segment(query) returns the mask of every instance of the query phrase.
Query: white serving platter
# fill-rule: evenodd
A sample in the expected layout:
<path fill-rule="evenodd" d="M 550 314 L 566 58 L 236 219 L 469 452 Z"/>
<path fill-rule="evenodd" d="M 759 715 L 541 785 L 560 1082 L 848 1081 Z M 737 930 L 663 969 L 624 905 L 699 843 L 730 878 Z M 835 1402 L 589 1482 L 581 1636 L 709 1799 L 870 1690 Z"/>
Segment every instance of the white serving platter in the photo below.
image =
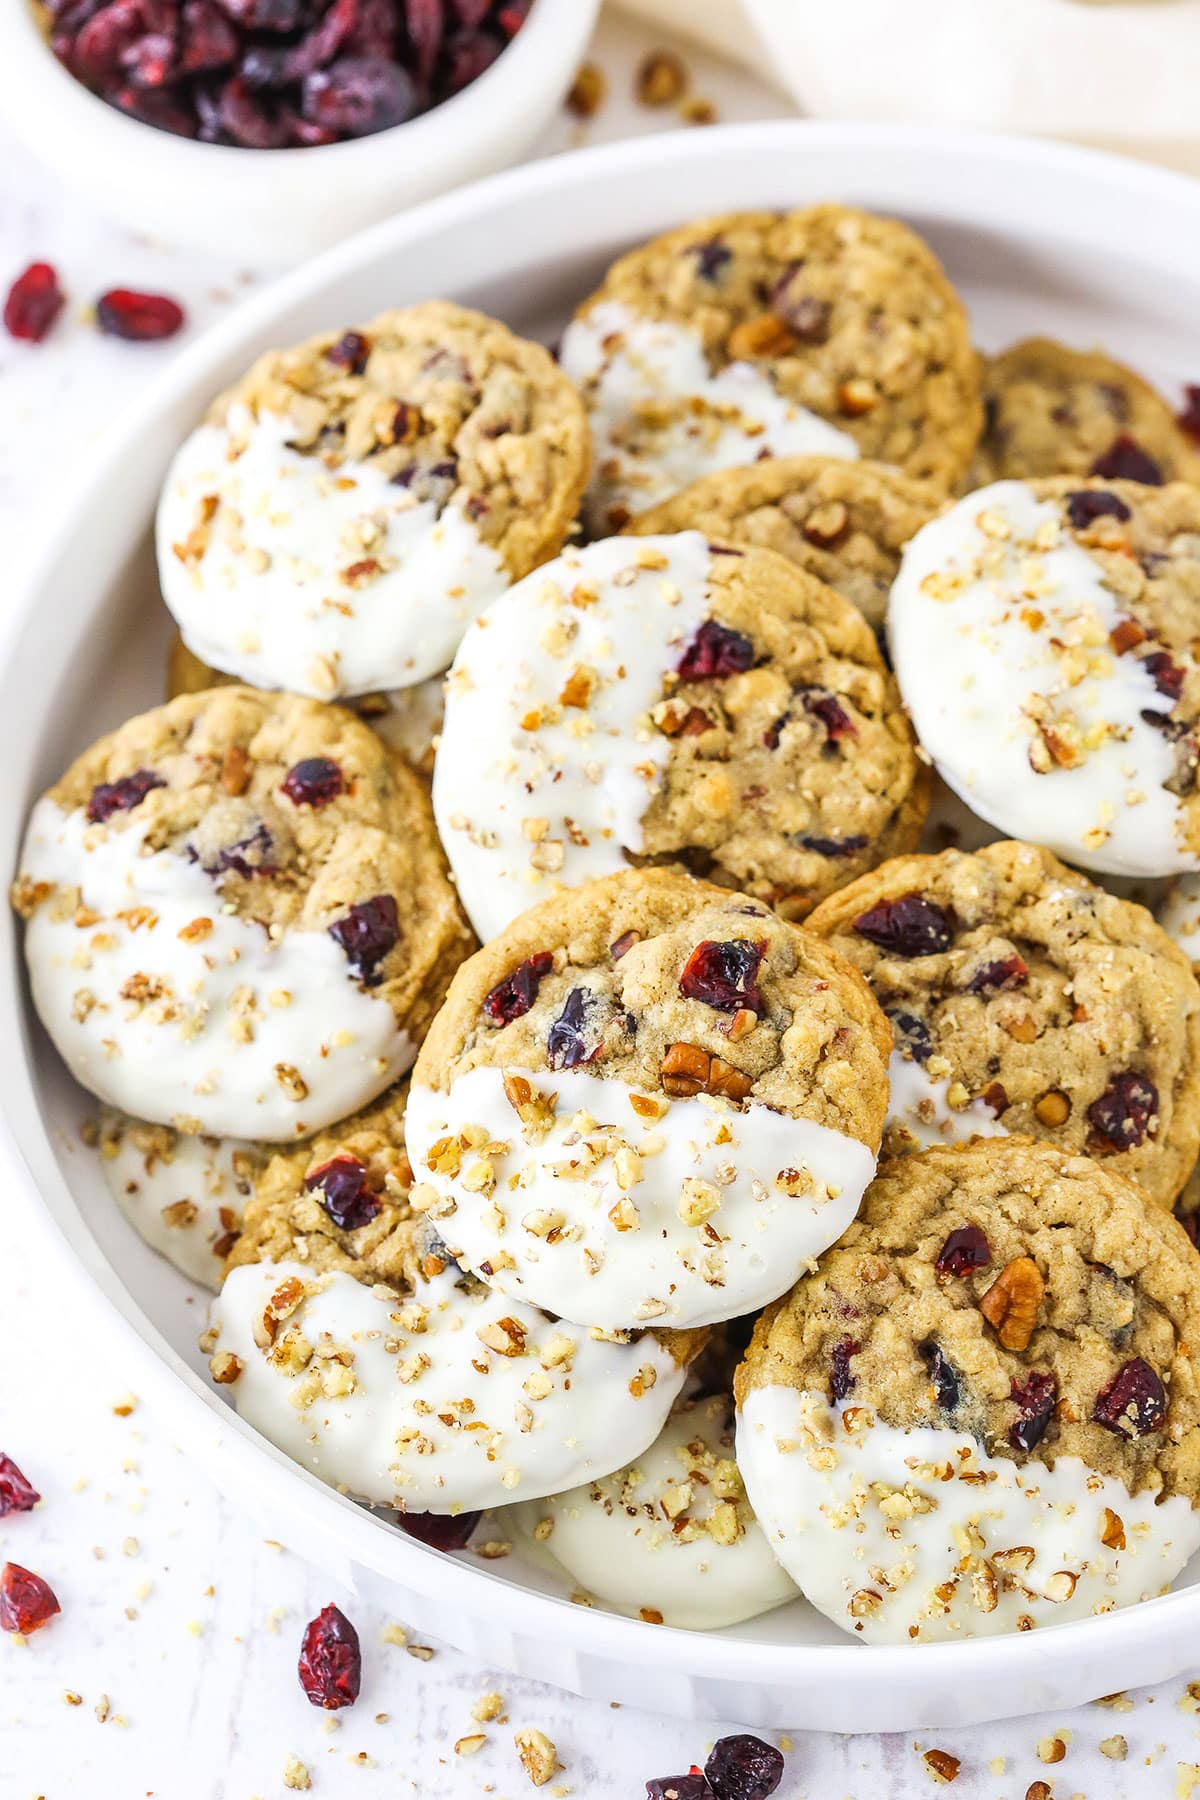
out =
<path fill-rule="evenodd" d="M 676 134 L 546 160 L 426 205 L 338 247 L 257 297 L 188 351 L 114 430 L 81 487 L 60 501 L 55 530 L 17 599 L 0 659 L 5 779 L 0 791 L 0 855 L 12 870 L 28 804 L 95 735 L 162 697 L 166 628 L 150 553 L 153 504 L 170 455 L 212 396 L 263 349 L 435 294 L 480 306 L 528 333 L 551 339 L 614 254 L 643 237 L 704 212 L 839 199 L 897 213 L 930 238 L 969 303 L 977 338 L 986 348 L 1034 331 L 1107 346 L 1168 388 L 1200 375 L 1200 187 L 1179 176 L 1063 146 L 950 132 L 790 121 Z M 239 1422 L 207 1379 L 198 1344 L 204 1297 L 144 1247 L 119 1215 L 77 1133 L 90 1104 L 62 1071 L 26 1005 L 14 923 L 6 908 L 0 922 L 0 1085 L 14 1168 L 0 1205 L 25 1208 L 18 1229 L 39 1228 L 82 1345 L 85 1307 L 148 1400 L 212 1479 L 266 1530 L 338 1580 L 358 1585 L 415 1626 L 497 1667 L 592 1696 L 704 1719 L 853 1732 L 954 1727 L 1039 1709 L 1067 1707 L 1130 1684 L 1162 1681 L 1193 1665 L 1200 1618 L 1200 1557 L 1170 1595 L 1118 1614 L 1023 1635 L 919 1647 L 868 1647 L 850 1641 L 802 1602 L 720 1633 L 686 1633 L 571 1604 L 561 1580 L 533 1561 L 439 1555 L 319 1483 Z"/>

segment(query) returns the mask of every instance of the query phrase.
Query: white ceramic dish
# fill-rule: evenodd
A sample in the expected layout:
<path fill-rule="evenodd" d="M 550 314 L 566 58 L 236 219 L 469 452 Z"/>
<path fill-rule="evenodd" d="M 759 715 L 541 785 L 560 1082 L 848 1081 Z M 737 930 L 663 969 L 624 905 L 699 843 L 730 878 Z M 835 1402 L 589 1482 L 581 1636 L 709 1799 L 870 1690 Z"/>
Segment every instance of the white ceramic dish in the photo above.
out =
<path fill-rule="evenodd" d="M 193 142 L 134 121 L 90 93 L 56 61 L 37 27 L 30 0 L 5 0 L 0 7 L 0 66 L 5 72 L 4 121 L 63 182 L 84 191 L 100 210 L 134 230 L 245 262 L 252 268 L 293 264 L 394 212 L 509 165 L 530 147 L 563 99 L 594 28 L 600 0 L 538 0 L 518 35 L 488 71 L 459 95 L 411 122 L 369 137 L 324 147 L 259 152 Z"/>
<path fill-rule="evenodd" d="M 6 778 L 0 788 L 0 847 L 11 868 L 28 802 L 99 731 L 160 698 L 166 618 L 156 605 L 150 531 L 157 486 L 174 447 L 213 394 L 263 348 L 437 292 L 488 308 L 522 330 L 551 335 L 619 248 L 703 210 L 843 198 L 904 215 L 936 245 L 966 295 L 985 346 L 1036 330 L 1105 343 L 1171 387 L 1200 372 L 1193 325 L 1200 306 L 1200 189 L 1181 178 L 1069 148 L 901 128 L 777 123 L 644 140 L 533 165 L 431 204 L 347 244 L 263 294 L 185 353 L 96 456 L 91 480 L 60 502 L 55 535 L 30 579 L 0 664 Z M 491 1664 L 599 1697 L 697 1717 L 848 1732 L 948 1727 L 1083 1701 L 1129 1684 L 1164 1680 L 1192 1665 L 1200 1607 L 1200 1557 L 1172 1595 L 1109 1617 L 1018 1636 L 912 1648 L 856 1646 L 801 1603 L 715 1635 L 682 1633 L 570 1605 L 557 1578 L 531 1563 L 439 1556 L 321 1485 L 240 1424 L 206 1380 L 196 1340 L 202 1298 L 139 1243 L 117 1212 L 76 1132 L 86 1108 L 25 1010 L 13 922 L 5 910 L 0 978 L 0 1092 L 23 1169 L 14 1183 L 46 1230 L 46 1257 L 78 1278 L 70 1306 L 99 1301 L 103 1329 L 120 1340 L 121 1365 L 208 1472 L 251 1516 L 336 1578 L 362 1583 L 405 1619 Z"/>

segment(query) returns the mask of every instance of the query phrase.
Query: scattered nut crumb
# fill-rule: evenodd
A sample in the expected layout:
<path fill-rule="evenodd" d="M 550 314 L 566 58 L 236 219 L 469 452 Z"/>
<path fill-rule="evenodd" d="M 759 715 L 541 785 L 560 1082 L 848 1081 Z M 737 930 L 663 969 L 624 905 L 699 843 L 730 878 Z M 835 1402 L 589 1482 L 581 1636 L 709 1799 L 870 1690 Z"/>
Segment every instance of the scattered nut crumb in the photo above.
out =
<path fill-rule="evenodd" d="M 542 1732 L 535 1728 L 527 1728 L 517 1732 L 513 1738 L 520 1762 L 532 1785 L 539 1787 L 547 1784 L 560 1768 L 555 1744 Z"/>
<path fill-rule="evenodd" d="M 1101 1740 L 1098 1747 L 1102 1755 L 1111 1760 L 1122 1761 L 1127 1757 L 1128 1751 L 1127 1741 L 1123 1735 L 1115 1734 Z"/>
<path fill-rule="evenodd" d="M 289 1753 L 285 1759 L 283 1773 L 283 1785 L 290 1790 L 308 1791 L 312 1784 L 308 1769 L 294 1754 Z"/>
<path fill-rule="evenodd" d="M 488 1740 L 486 1734 L 481 1732 L 465 1735 L 454 1742 L 454 1753 L 461 1756 L 470 1756 L 475 1754 L 485 1746 Z"/>
<path fill-rule="evenodd" d="M 432 1647 L 415 1644 L 405 1644 L 406 1652 L 417 1659 L 427 1662 L 434 1658 L 435 1652 Z"/>
<path fill-rule="evenodd" d="M 1042 1739 L 1037 1743 L 1036 1752 L 1039 1759 L 1046 1764 L 1056 1764 L 1065 1759 L 1067 1751 L 1066 1746 L 1061 1737 L 1054 1736 Z"/>
<path fill-rule="evenodd" d="M 715 104 L 708 100 L 698 97 L 689 97 L 682 102 L 679 109 L 681 119 L 685 124 L 693 126 L 705 126 L 717 123 L 718 113 Z"/>
<path fill-rule="evenodd" d="M 1052 1790 L 1049 1784 L 1039 1779 L 1031 1783 L 1026 1791 L 1025 1800 L 1052 1800 Z"/>
<path fill-rule="evenodd" d="M 597 113 L 604 101 L 607 90 L 607 80 L 602 70 L 594 63 L 586 62 L 581 65 L 567 94 L 565 104 L 570 112 L 580 118 L 591 118 Z"/>
<path fill-rule="evenodd" d="M 945 1751 L 935 1748 L 925 1752 L 923 1759 L 932 1778 L 939 1784 L 948 1784 L 956 1779 L 960 1770 L 960 1759 Z"/>
<path fill-rule="evenodd" d="M 408 1643 L 407 1633 L 403 1627 L 397 1624 L 390 1624 L 383 1627 L 380 1633 L 380 1638 L 382 1642 L 400 1647 L 406 1647 Z"/>
<path fill-rule="evenodd" d="M 488 1722 L 498 1718 L 503 1708 L 503 1700 L 501 1695 L 493 1690 L 482 1695 L 471 1710 L 471 1717 L 480 1722 Z"/>
<path fill-rule="evenodd" d="M 682 97 L 686 90 L 688 80 L 686 68 L 681 58 L 670 50 L 657 50 L 647 54 L 639 65 L 635 78 L 634 89 L 637 100 L 647 107 L 661 107 L 673 104 Z"/>

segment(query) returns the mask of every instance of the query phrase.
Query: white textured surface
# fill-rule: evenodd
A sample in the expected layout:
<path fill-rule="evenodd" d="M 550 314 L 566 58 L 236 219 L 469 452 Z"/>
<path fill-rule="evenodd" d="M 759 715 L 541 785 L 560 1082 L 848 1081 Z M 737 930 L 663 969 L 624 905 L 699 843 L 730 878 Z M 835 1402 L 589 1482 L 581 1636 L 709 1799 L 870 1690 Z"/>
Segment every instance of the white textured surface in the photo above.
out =
<path fill-rule="evenodd" d="M 0 1358 L 0 1413 L 5 1444 L 46 1496 L 42 1509 L 3 1525 L 3 1552 L 44 1572 L 58 1590 L 65 1612 L 22 1652 L 0 1641 L 0 1793 L 4 1800 L 110 1800 L 153 1794 L 168 1800 L 284 1800 L 283 1757 L 295 1751 L 310 1768 L 317 1800 L 481 1800 L 488 1783 L 496 1800 L 532 1800 L 511 1746 L 514 1729 L 538 1725 L 556 1741 L 573 1800 L 635 1800 L 649 1775 L 682 1772 L 717 1732 L 495 1676 L 469 1658 L 443 1650 L 429 1663 L 377 1642 L 390 1614 L 277 1550 L 224 1500 L 178 1442 L 170 1416 L 113 1415 L 130 1381 L 115 1341 L 60 1328 L 58 1277 L 21 1237 L 4 1247 L 4 1335 L 24 1353 Z M 1200 1760 L 1200 1717 L 1178 1683 L 1133 1697 L 1127 1713 L 1092 1707 L 969 1731 L 854 1739 L 816 1733 L 795 1740 L 780 1800 L 927 1800 L 933 1790 L 920 1753 L 934 1744 L 962 1758 L 952 1800 L 1019 1800 L 1032 1780 L 1052 1777 L 1061 1796 L 1170 1800 Z M 28 525 L 34 503 L 70 479 L 71 459 L 90 455 L 103 421 L 176 353 L 177 344 L 133 348 L 97 338 L 91 326 L 71 315 L 53 341 L 34 352 L 0 340 L 0 387 L 11 428 L 0 440 L 0 512 L 10 556 L 30 547 L 42 528 Z M 0 172 L 0 257 L 8 274 L 38 255 L 56 260 L 78 306 L 115 281 L 157 286 L 187 299 L 195 333 L 248 288 L 243 274 L 123 236 L 63 194 L 6 141 Z M 367 1652 L 367 1675 L 359 1704 L 333 1733 L 301 1696 L 293 1671 L 302 1624 L 331 1599 L 353 1615 Z M 688 53 L 700 92 L 717 100 L 725 118 L 772 117 L 785 109 L 777 97 Z M 625 94 L 636 55 L 662 38 L 616 21 L 602 33 L 601 60 L 615 93 Z M 671 114 L 648 114 L 614 100 L 586 132 L 596 140 L 670 127 Z M 509 1723 L 476 1728 L 469 1710 L 482 1692 L 501 1689 Z M 1067 1761 L 1049 1770 L 1036 1757 L 1037 1740 L 1058 1732 L 1070 1737 Z M 452 1742 L 474 1728 L 488 1732 L 489 1744 L 474 1760 L 455 1757 Z M 1128 1762 L 1105 1761 L 1096 1745 L 1116 1732 L 1128 1738 Z M 92 1710 L 103 1692 L 128 1726 L 98 1723 Z M 549 144 L 557 149 L 583 133 L 564 121 Z M 63 1703 L 66 1689 L 81 1694 L 79 1708 Z M 350 1766 L 361 1750 L 372 1764 Z"/>

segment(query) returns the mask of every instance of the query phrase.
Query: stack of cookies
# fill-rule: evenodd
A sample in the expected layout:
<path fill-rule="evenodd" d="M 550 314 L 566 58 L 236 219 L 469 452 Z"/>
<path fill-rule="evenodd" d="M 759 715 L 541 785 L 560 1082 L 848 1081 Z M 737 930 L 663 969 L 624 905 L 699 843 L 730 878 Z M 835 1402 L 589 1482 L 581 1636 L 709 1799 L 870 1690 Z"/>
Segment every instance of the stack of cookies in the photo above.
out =
<path fill-rule="evenodd" d="M 103 1106 L 86 1124 L 118 1204 L 153 1247 L 215 1295 L 204 1343 L 213 1379 L 240 1414 L 306 1469 L 445 1552 L 464 1547 L 484 1509 L 589 1598 L 657 1624 L 718 1629 L 802 1596 L 866 1642 L 926 1642 L 1095 1615 L 1163 1591 L 1200 1546 L 1200 1261 L 1185 1222 L 1200 1208 L 1200 457 L 1163 398 L 1112 358 L 1033 339 L 989 360 L 973 348 L 964 308 L 930 249 L 901 223 L 827 205 L 698 221 L 622 257 L 566 330 L 558 360 L 475 311 L 433 300 L 263 356 L 184 442 L 165 480 L 156 530 L 163 597 L 179 628 L 166 702 L 88 748 L 34 808 L 14 886 L 37 1013 L 74 1076 Z"/>

